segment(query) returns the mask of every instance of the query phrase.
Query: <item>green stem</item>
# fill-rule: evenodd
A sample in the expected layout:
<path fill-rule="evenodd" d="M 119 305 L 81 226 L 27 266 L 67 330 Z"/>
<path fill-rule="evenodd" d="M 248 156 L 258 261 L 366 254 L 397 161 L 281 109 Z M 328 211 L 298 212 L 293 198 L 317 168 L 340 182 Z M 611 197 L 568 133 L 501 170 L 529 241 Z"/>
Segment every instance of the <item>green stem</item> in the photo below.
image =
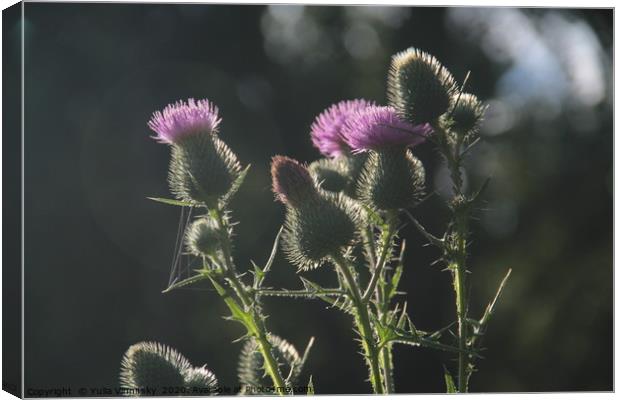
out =
<path fill-rule="evenodd" d="M 385 384 L 385 393 L 388 394 L 394 393 L 395 389 L 393 374 L 392 349 L 392 345 L 387 343 L 381 350 L 381 365 L 383 377 Z"/>
<path fill-rule="evenodd" d="M 375 273 L 378 278 L 374 284 L 375 286 L 380 281 L 384 282 L 385 277 L 384 270 L 387 259 L 387 254 L 389 254 L 397 224 L 397 211 L 389 211 L 387 217 L 387 229 L 381 232 L 383 240 L 381 244 L 380 255 L 380 259 L 375 268 Z M 384 389 L 386 394 L 394 393 L 395 387 L 393 376 L 392 344 L 386 344 L 380 351 L 381 371 L 385 385 Z M 375 295 L 378 306 L 378 317 L 384 324 L 386 321 L 387 314 L 389 307 L 389 300 L 378 286 L 375 291 Z M 372 290 L 372 277 L 368 290 Z M 372 292 L 367 291 L 368 295 Z"/>
<path fill-rule="evenodd" d="M 339 254 L 331 256 L 336 266 L 342 274 L 346 282 L 353 300 L 353 304 L 356 309 L 355 321 L 361 337 L 366 359 L 370 369 L 369 374 L 372 387 L 375 394 L 382 394 L 384 393 L 380 371 L 377 347 L 374 341 L 367 306 L 362 300 L 361 294 L 358 286 L 348 266 L 346 261 L 342 255 Z"/>
<path fill-rule="evenodd" d="M 229 232 L 229 228 L 219 209 L 214 208 L 210 210 L 210 214 L 216 219 L 220 233 L 225 268 L 224 275 L 225 279 L 232 287 L 241 302 L 243 306 L 243 312 L 246 317 L 243 322 L 251 336 L 257 341 L 259 350 L 263 358 L 265 371 L 270 377 L 276 389 L 276 393 L 284 396 L 286 384 L 279 370 L 278 364 L 273 355 L 272 346 L 268 339 L 267 331 L 262 318 L 252 301 L 247 289 L 236 274 L 231 252 L 231 246 Z M 233 314 L 233 315 L 238 311 L 235 307 L 239 307 L 230 296 L 224 300 Z M 219 294 L 223 295 L 219 289 Z M 215 281 L 212 281 L 216 287 Z"/>
<path fill-rule="evenodd" d="M 469 331 L 467 323 L 466 271 L 466 265 L 467 221 L 468 215 L 455 215 L 456 222 L 457 252 L 456 262 L 454 266 L 454 284 L 456 299 L 456 305 L 458 325 L 459 353 L 458 378 L 459 393 L 466 393 L 468 389 L 468 383 L 469 373 L 468 369 L 469 357 L 467 354 L 469 337 Z"/>
<path fill-rule="evenodd" d="M 381 246 L 381 252 L 369 284 L 362 298 L 363 303 L 367 303 L 372 295 L 380 279 L 383 275 L 383 270 L 385 266 L 391 245 L 393 236 L 395 235 L 396 225 L 395 221 L 396 219 L 395 213 L 390 212 L 388 215 L 388 230 L 382 232 L 382 236 L 383 240 Z"/>
<path fill-rule="evenodd" d="M 458 363 L 458 391 L 465 394 L 468 390 L 468 383 L 469 373 L 468 369 L 469 357 L 467 353 L 468 348 L 469 332 L 467 324 L 467 311 L 466 284 L 465 280 L 467 251 L 466 247 L 467 241 L 467 222 L 469 217 L 469 213 L 462 209 L 453 208 L 453 219 L 455 227 L 455 237 L 457 245 L 455 259 L 450 268 L 453 272 L 453 284 L 455 292 L 456 302 L 456 308 L 458 327 L 458 346 L 459 350 Z M 449 169 L 452 182 L 453 180 L 454 200 L 461 196 L 463 182 L 460 169 L 461 163 L 461 156 L 460 149 L 462 145 L 462 138 L 457 139 L 456 143 L 450 145 L 448 142 L 448 133 L 442 130 L 442 144 L 441 148 Z"/>
<path fill-rule="evenodd" d="M 271 378 L 274 385 L 276 389 L 277 394 L 282 395 L 286 393 L 284 390 L 286 388 L 286 384 L 280 373 L 277 361 L 275 359 L 273 356 L 271 343 L 268 340 L 264 332 L 260 332 L 263 334 L 256 337 L 256 339 L 259 345 L 259 349 L 264 358 L 265 364 L 265 368 L 267 373 Z M 279 388 L 282 390 L 277 390 Z"/>
<path fill-rule="evenodd" d="M 458 389 L 460 393 L 467 393 L 467 369 L 468 357 L 466 353 L 467 347 L 467 335 L 468 337 L 466 322 L 466 309 L 465 286 L 464 272 L 462 266 L 458 264 L 454 266 L 454 286 L 456 297 L 456 304 L 458 324 L 458 345 L 459 349 L 458 364 Z"/>
<path fill-rule="evenodd" d="M 374 237 L 372 227 L 369 223 L 362 231 L 366 253 L 368 258 L 369 268 L 375 267 L 376 254 Z"/>

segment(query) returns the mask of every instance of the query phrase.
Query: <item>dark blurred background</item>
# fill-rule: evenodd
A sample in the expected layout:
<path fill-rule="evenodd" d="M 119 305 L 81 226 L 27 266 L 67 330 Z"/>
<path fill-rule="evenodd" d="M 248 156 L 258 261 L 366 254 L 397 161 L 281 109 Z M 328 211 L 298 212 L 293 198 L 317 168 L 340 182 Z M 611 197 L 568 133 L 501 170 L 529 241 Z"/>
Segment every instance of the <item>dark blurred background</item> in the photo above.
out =
<path fill-rule="evenodd" d="M 271 155 L 284 154 L 309 162 L 320 157 L 309 141 L 309 127 L 315 115 L 337 100 L 363 97 L 385 103 L 385 77 L 392 54 L 413 45 L 436 55 L 461 82 L 470 69 L 469 89 L 490 104 L 479 145 L 468 160 L 468 183 L 474 188 L 491 175 L 484 211 L 477 212 L 471 249 L 471 314 L 479 316 L 508 267 L 514 272 L 485 338 L 486 353 L 471 381 L 471 391 L 612 390 L 612 10 L 273 6 L 26 3 L 25 260 L 25 388 L 69 386 L 117 386 L 120 359 L 129 345 L 142 340 L 157 340 L 177 348 L 196 365 L 209 364 L 223 385 L 236 386 L 236 363 L 241 344 L 230 342 L 242 334 L 240 325 L 222 320 L 226 308 L 213 292 L 187 289 L 161 295 L 168 281 L 180 209 L 148 201 L 145 196 L 168 196 L 166 181 L 169 148 L 152 140 L 146 125 L 151 113 L 180 98 L 208 98 L 221 107 L 222 137 L 252 171 L 232 205 L 238 225 L 234 255 L 243 269 L 252 259 L 263 263 L 283 218 L 283 208 L 272 200 L 268 170 Z M 317 339 L 309 363 L 317 393 L 367 393 L 366 371 L 352 338 L 350 318 L 317 302 L 268 298 L 269 327 L 302 350 L 312 335 Z M 403 288 L 413 321 L 422 330 L 438 329 L 452 321 L 454 304 L 450 275 L 429 264 L 439 256 L 411 226 L 402 232 L 409 242 Z M 442 365 L 454 368 L 452 356 L 419 348 L 396 347 L 396 386 L 399 392 L 444 392 Z M 441 159 L 429 143 L 415 149 L 427 168 L 427 186 L 439 193 L 414 211 L 431 232 L 440 233 L 449 215 L 441 200 L 448 186 Z M 276 287 L 300 287 L 294 269 L 279 255 L 269 283 Z M 306 274 L 317 281 L 333 283 L 332 271 L 327 268 Z"/>

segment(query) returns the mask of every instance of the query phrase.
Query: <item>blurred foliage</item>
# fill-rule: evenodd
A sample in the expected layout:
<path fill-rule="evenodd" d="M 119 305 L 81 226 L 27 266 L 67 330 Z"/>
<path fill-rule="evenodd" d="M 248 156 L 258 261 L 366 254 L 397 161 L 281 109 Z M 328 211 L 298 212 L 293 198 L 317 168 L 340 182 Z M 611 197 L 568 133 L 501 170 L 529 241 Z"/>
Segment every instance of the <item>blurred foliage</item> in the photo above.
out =
<path fill-rule="evenodd" d="M 508 267 L 514 271 L 485 339 L 487 350 L 471 383 L 471 391 L 612 390 L 612 103 L 611 88 L 612 10 L 420 8 L 26 3 L 26 132 L 25 387 L 84 386 L 117 386 L 120 359 L 129 345 L 144 340 L 161 341 L 179 349 L 195 365 L 209 364 L 223 385 L 236 386 L 236 364 L 241 344 L 231 342 L 242 330 L 221 320 L 225 306 L 212 291 L 184 290 L 161 294 L 167 282 L 179 216 L 179 209 L 148 201 L 145 196 L 168 197 L 166 181 L 168 149 L 150 139 L 146 123 L 152 112 L 177 99 L 206 97 L 219 105 L 223 119 L 221 136 L 252 170 L 231 207 L 238 222 L 235 255 L 241 266 L 266 259 L 284 214 L 270 192 L 268 168 L 271 155 L 284 154 L 309 162 L 319 157 L 310 144 L 309 127 L 315 115 L 337 100 L 363 97 L 385 103 L 385 82 L 391 54 L 413 45 L 437 56 L 461 81 L 471 69 L 470 88 L 491 104 L 481 133 L 486 140 L 470 155 L 468 181 L 475 185 L 492 176 L 486 206 L 473 226 L 471 312 L 479 315 Z M 313 335 L 317 338 L 308 366 L 317 393 L 367 393 L 366 375 L 346 317 L 315 302 L 273 299 L 266 302 L 270 328 L 299 348 Z M 414 322 L 422 329 L 436 329 L 452 321 L 454 304 L 449 274 L 429 265 L 437 257 L 411 225 L 402 231 L 408 242 L 404 288 Z M 397 348 L 395 359 L 398 392 L 440 392 L 444 390 L 443 364 L 453 363 L 452 356 L 425 349 Z M 437 153 L 426 143 L 415 150 L 427 169 L 427 185 L 439 193 L 413 211 L 432 233 L 440 231 L 448 212 L 438 199 L 445 191 L 446 174 Z M 292 287 L 301 284 L 281 254 L 275 261 L 271 285 Z M 326 268 L 308 273 L 315 282 L 332 282 L 331 272 Z"/>

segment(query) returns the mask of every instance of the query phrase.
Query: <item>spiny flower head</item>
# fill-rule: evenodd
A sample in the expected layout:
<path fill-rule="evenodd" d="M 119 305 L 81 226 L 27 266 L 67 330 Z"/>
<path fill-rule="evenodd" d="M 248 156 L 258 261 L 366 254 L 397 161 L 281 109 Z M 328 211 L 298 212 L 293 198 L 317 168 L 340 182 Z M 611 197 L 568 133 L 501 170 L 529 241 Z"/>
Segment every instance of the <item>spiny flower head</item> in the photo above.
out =
<path fill-rule="evenodd" d="M 252 392 L 259 388 L 272 386 L 265 373 L 264 368 L 265 363 L 257 342 L 254 338 L 250 338 L 245 343 L 240 354 L 238 366 L 238 374 L 239 380 L 243 387 L 241 394 L 266 394 Z M 268 340 L 272 347 L 272 353 L 278 363 L 281 367 L 281 370 L 289 374 L 286 384 L 291 385 L 296 384 L 303 367 L 302 359 L 294 346 L 285 340 L 273 334 L 268 334 Z"/>
<path fill-rule="evenodd" d="M 290 261 L 301 269 L 308 269 L 317 267 L 327 260 L 329 256 L 340 253 L 345 248 L 351 245 L 356 238 L 357 224 L 360 211 L 352 201 L 339 193 L 328 192 L 319 188 L 318 182 L 314 180 L 306 167 L 294 159 L 282 156 L 274 156 L 272 163 L 272 170 L 273 189 L 277 199 L 286 205 L 286 214 L 283 238 L 283 248 Z"/>
<path fill-rule="evenodd" d="M 358 186 L 358 198 L 367 205 L 376 210 L 396 210 L 411 207 L 421 200 L 424 192 L 425 172 L 422 164 L 412 153 L 410 149 L 396 148 L 392 148 L 383 150 L 371 152 L 365 164 Z"/>
<path fill-rule="evenodd" d="M 311 163 L 308 167 L 308 169 L 318 186 L 322 189 L 331 192 L 340 192 L 345 190 L 350 184 L 349 170 L 350 166 L 349 157 L 338 157 L 333 159 L 327 158 L 322 158 Z"/>
<path fill-rule="evenodd" d="M 190 98 L 187 102 L 179 101 L 166 107 L 162 112 L 156 111 L 147 125 L 158 134 L 154 138 L 160 142 L 169 144 L 171 148 L 171 158 L 168 179 L 171 191 L 178 200 L 197 205 L 216 206 L 219 201 L 224 199 L 231 189 L 233 184 L 240 174 L 241 166 L 236 156 L 225 143 L 218 137 L 218 126 L 221 120 L 218 116 L 218 108 L 206 99 L 196 101 Z"/>
<path fill-rule="evenodd" d="M 315 195 L 314 181 L 307 168 L 296 160 L 285 156 L 273 156 L 271 165 L 272 185 L 272 189 L 278 200 L 287 205 L 295 206 L 302 203 Z"/>
<path fill-rule="evenodd" d="M 469 139 L 477 134 L 486 108 L 475 95 L 468 93 L 464 93 L 455 96 L 455 106 L 451 113 L 452 123 L 452 128 L 459 134 Z"/>
<path fill-rule="evenodd" d="M 201 394 L 207 394 L 211 395 L 216 394 L 217 383 L 218 383 L 216 376 L 205 366 L 200 367 L 196 367 L 186 371 L 185 378 L 185 386 L 189 388 L 193 392 L 193 388 L 206 389 L 211 389 L 208 391 L 200 391 Z"/>
<path fill-rule="evenodd" d="M 195 221 L 186 232 L 186 244 L 189 251 L 196 256 L 206 256 L 211 255 L 221 248 L 220 234 L 218 225 L 214 218 L 206 216 Z"/>
<path fill-rule="evenodd" d="M 169 105 L 165 107 L 163 111 L 156 111 L 148 123 L 149 128 L 157 134 L 154 138 L 160 142 L 170 144 L 177 143 L 186 137 L 201 133 L 216 133 L 219 124 L 221 120 L 218 115 L 218 108 L 206 99 L 196 101 L 192 97 L 185 102 L 181 100 Z"/>
<path fill-rule="evenodd" d="M 418 49 L 410 48 L 393 56 L 388 78 L 388 101 L 397 111 L 401 117 L 412 123 L 429 122 L 433 123 L 438 118 L 447 111 L 451 103 L 452 96 L 456 91 L 456 83 L 450 72 L 433 56 Z"/>
<path fill-rule="evenodd" d="M 316 196 L 308 199 L 294 207 L 287 206 L 283 235 L 283 249 L 290 262 L 302 270 L 314 269 L 322 265 L 334 255 L 341 254 L 357 240 L 357 229 L 362 216 L 362 210 L 357 203 L 341 193 L 327 192 L 319 189 Z"/>
<path fill-rule="evenodd" d="M 184 356 L 171 347 L 155 342 L 140 342 L 129 347 L 123 358 L 121 365 L 120 382 L 121 386 L 129 388 L 158 387 L 166 386 L 177 387 L 189 387 L 212 388 L 217 385 L 217 380 L 214 374 L 204 366 L 200 368 L 194 368 Z"/>
<path fill-rule="evenodd" d="M 374 104 L 373 102 L 362 99 L 342 101 L 331 106 L 318 116 L 316 118 L 311 127 L 311 138 L 314 145 L 324 155 L 330 157 L 336 157 L 348 153 L 349 149 L 347 144 L 342 135 L 342 129 L 347 119 L 356 113 Z"/>
<path fill-rule="evenodd" d="M 352 117 L 347 120 L 343 129 L 343 135 L 347 143 L 354 153 L 364 151 L 373 150 L 377 150 L 390 147 L 412 147 L 424 141 L 428 135 L 432 134 L 432 129 L 429 123 L 414 125 L 405 121 L 399 117 L 396 111 L 393 107 L 378 106 L 373 106 L 357 113 Z"/>

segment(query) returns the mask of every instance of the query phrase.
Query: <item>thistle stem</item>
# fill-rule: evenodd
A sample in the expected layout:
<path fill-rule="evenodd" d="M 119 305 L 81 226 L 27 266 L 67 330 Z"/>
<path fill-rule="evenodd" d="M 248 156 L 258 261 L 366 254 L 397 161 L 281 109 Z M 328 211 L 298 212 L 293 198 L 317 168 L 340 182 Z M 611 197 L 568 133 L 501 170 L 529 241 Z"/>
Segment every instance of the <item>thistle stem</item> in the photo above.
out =
<path fill-rule="evenodd" d="M 449 266 L 453 273 L 453 284 L 455 292 L 456 309 L 458 326 L 458 346 L 459 350 L 458 363 L 458 393 L 466 393 L 468 389 L 468 383 L 469 373 L 468 368 L 469 358 L 467 354 L 469 337 L 469 332 L 467 324 L 467 302 L 465 286 L 465 281 L 467 250 L 467 223 L 470 213 L 466 210 L 453 208 L 453 220 L 455 228 L 456 252 L 454 260 Z M 462 138 L 458 138 L 455 143 L 450 144 L 448 138 L 448 132 L 440 129 L 440 148 L 446 160 L 453 185 L 454 200 L 461 196 L 463 182 L 460 169 L 463 154 L 459 151 L 462 146 Z"/>
<path fill-rule="evenodd" d="M 387 217 L 387 229 L 382 230 L 381 234 L 383 239 L 381 244 L 380 257 L 376 264 L 372 278 L 364 297 L 371 295 L 374 289 L 376 299 L 378 306 L 378 317 L 384 323 L 389 305 L 389 299 L 387 299 L 377 283 L 385 280 L 384 270 L 388 255 L 391 247 L 397 224 L 397 211 L 389 211 Z M 394 392 L 395 388 L 393 376 L 392 349 L 391 345 L 387 343 L 380 351 L 381 371 L 385 385 L 384 389 L 387 394 Z"/>
<path fill-rule="evenodd" d="M 381 246 L 381 252 L 369 284 L 362 298 L 363 303 L 367 303 L 372 295 L 380 279 L 383 275 L 383 270 L 385 266 L 395 231 L 396 223 L 396 215 L 392 212 L 388 212 L 388 230 L 382 232 L 382 236 L 383 240 Z"/>
<path fill-rule="evenodd" d="M 362 301 L 362 297 L 358 286 L 348 266 L 346 261 L 342 255 L 339 254 L 331 256 L 336 266 L 342 274 L 348 287 L 356 310 L 355 321 L 361 337 L 366 359 L 370 369 L 369 374 L 372 387 L 375 394 L 383 394 L 384 392 L 379 364 L 379 357 L 376 344 L 374 341 L 367 305 Z"/>
<path fill-rule="evenodd" d="M 369 267 L 375 267 L 376 253 L 375 244 L 373 230 L 372 225 L 368 224 L 370 225 L 366 225 L 362 232 L 367 258 L 368 256 Z"/>
<path fill-rule="evenodd" d="M 252 301 L 247 289 L 236 274 L 232 257 L 229 230 L 227 223 L 220 210 L 216 208 L 210 209 L 210 214 L 216 219 L 222 242 L 222 250 L 225 268 L 224 272 L 224 276 L 226 280 L 231 286 L 242 304 L 245 317 L 242 322 L 246 327 L 250 335 L 253 336 L 258 344 L 258 348 L 263 358 L 265 371 L 270 377 L 276 389 L 276 393 L 280 395 L 284 395 L 286 391 L 279 389 L 285 389 L 286 384 L 279 370 L 278 364 L 273 355 L 271 342 L 269 342 L 266 328 L 260 313 L 256 308 Z M 230 296 L 224 298 L 227 305 L 233 314 L 239 311 L 238 306 L 234 300 Z M 221 296 L 225 295 L 222 290 L 218 290 Z M 212 280 L 217 289 L 216 282 Z"/>
<path fill-rule="evenodd" d="M 467 340 L 466 311 L 465 287 L 463 268 L 458 264 L 454 266 L 454 286 L 456 298 L 456 305 L 458 324 L 458 346 L 459 350 L 458 363 L 458 391 L 461 393 L 467 393 L 467 360 L 468 356 L 466 354 Z"/>
<path fill-rule="evenodd" d="M 466 253 L 467 231 L 467 215 L 455 215 L 456 223 L 457 249 L 457 254 L 456 261 L 453 267 L 454 274 L 453 275 L 456 300 L 456 306 L 458 326 L 459 362 L 458 363 L 458 388 L 460 393 L 466 393 L 468 390 L 468 382 L 469 374 L 468 367 L 469 357 L 467 354 L 467 349 L 469 337 L 469 332 L 467 324 L 467 309 L 466 286 Z"/>
<path fill-rule="evenodd" d="M 388 394 L 394 393 L 395 389 L 393 376 L 392 349 L 391 344 L 386 344 L 381 350 L 381 366 L 383 373 L 383 377 L 385 384 L 385 393 Z"/>

